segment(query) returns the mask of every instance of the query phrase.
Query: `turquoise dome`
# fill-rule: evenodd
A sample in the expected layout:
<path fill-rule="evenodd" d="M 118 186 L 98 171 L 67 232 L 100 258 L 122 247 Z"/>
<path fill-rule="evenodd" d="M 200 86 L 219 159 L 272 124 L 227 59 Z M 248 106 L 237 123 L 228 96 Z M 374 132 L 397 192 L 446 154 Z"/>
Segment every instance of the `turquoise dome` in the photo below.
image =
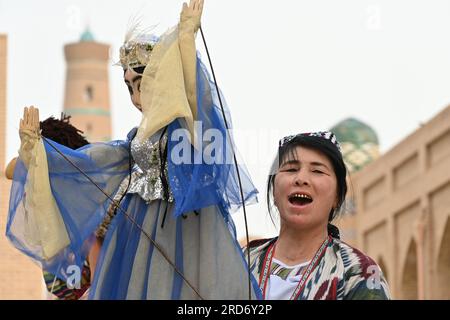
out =
<path fill-rule="evenodd" d="M 83 42 L 90 42 L 95 41 L 94 37 L 88 27 L 82 34 L 80 38 L 80 41 Z"/>

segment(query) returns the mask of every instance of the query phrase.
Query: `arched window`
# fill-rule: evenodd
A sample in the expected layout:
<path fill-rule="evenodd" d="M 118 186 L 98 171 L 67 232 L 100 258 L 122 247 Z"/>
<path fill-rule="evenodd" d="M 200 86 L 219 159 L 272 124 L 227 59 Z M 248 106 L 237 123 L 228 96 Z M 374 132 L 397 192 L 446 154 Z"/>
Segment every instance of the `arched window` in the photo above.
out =
<path fill-rule="evenodd" d="M 94 91 L 92 86 L 87 86 L 85 89 L 84 94 L 84 98 L 86 102 L 89 102 L 93 100 Z"/>

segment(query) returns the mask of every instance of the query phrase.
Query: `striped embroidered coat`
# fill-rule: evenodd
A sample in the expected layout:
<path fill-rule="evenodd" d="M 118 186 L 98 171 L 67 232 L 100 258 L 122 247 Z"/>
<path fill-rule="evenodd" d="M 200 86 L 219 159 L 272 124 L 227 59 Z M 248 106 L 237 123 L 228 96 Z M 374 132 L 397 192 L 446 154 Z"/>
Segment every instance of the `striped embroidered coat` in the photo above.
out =
<path fill-rule="evenodd" d="M 361 300 L 390 299 L 389 287 L 380 268 L 371 258 L 340 240 L 332 237 L 332 241 L 328 245 L 324 254 L 308 278 L 304 287 L 298 298 L 300 300 Z M 252 273 L 261 285 L 261 274 L 263 267 L 266 254 L 271 244 L 275 242 L 277 238 L 256 240 L 249 243 L 250 251 L 250 266 Z M 248 249 L 244 249 L 246 257 Z"/>

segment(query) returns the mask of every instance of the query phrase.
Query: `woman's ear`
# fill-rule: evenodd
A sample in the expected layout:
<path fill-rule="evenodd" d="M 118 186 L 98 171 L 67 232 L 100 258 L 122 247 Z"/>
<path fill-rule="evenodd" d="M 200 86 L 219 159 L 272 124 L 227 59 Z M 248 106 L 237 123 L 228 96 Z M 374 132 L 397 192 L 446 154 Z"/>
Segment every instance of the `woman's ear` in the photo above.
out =
<path fill-rule="evenodd" d="M 339 202 L 339 198 L 338 200 L 337 196 L 333 204 L 333 207 L 332 207 L 334 211 L 337 209 Z"/>

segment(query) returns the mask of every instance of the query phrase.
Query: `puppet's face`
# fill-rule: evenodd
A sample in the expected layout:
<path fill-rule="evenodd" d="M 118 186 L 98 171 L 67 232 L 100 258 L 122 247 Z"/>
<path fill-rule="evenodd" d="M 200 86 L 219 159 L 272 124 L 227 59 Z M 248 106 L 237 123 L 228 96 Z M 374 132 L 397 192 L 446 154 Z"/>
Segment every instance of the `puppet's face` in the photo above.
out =
<path fill-rule="evenodd" d="M 128 68 L 125 73 L 124 76 L 124 80 L 127 87 L 129 91 L 132 102 L 135 107 L 140 111 L 142 111 L 141 103 L 140 90 L 142 75 L 136 72 L 132 69 Z"/>

